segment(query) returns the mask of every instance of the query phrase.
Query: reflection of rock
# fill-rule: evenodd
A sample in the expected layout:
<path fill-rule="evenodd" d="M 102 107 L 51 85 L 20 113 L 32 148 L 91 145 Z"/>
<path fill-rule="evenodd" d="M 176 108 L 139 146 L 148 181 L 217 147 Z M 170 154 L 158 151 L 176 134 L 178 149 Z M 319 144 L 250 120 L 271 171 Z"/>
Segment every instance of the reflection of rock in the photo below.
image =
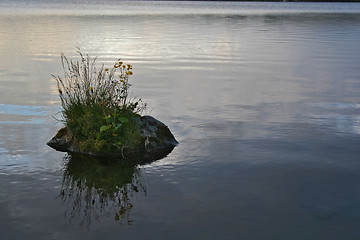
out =
<path fill-rule="evenodd" d="M 66 127 L 59 130 L 59 131 L 47 144 L 57 150 L 60 151 L 85 154 L 100 157 L 104 157 L 108 158 L 110 157 L 130 159 L 137 159 L 143 162 L 153 161 L 165 156 L 172 151 L 172 150 L 178 143 L 169 129 L 166 125 L 161 122 L 150 116 L 142 116 L 140 122 L 141 120 L 141 126 L 140 133 L 142 137 L 140 144 L 134 148 L 136 150 L 128 150 L 125 148 L 122 152 L 106 154 L 100 154 L 87 152 L 83 152 L 75 146 L 73 141 L 73 137 L 71 133 Z"/>
<path fill-rule="evenodd" d="M 78 219 L 82 225 L 90 226 L 92 219 L 98 219 L 103 215 L 112 218 L 120 223 L 127 223 L 131 225 L 130 212 L 133 207 L 131 200 L 134 193 L 141 192 L 146 193 L 145 185 L 139 168 L 137 167 L 126 165 L 119 161 L 114 161 L 96 158 L 84 155 L 72 155 L 70 154 L 65 157 L 68 162 L 65 166 L 62 188 L 59 197 L 63 200 L 66 207 L 65 215 L 71 221 Z"/>

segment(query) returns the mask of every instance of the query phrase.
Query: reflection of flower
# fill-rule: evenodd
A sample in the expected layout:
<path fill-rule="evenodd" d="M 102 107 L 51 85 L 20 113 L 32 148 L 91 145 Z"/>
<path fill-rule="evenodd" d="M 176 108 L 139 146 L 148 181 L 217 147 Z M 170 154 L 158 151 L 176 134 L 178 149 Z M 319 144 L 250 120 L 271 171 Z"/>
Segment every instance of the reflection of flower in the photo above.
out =
<path fill-rule="evenodd" d="M 108 216 L 112 216 L 114 220 L 120 223 L 127 223 L 131 225 L 130 212 L 133 207 L 131 200 L 134 193 L 139 192 L 146 194 L 145 185 L 139 168 L 132 166 L 124 166 L 122 162 L 110 160 L 92 158 L 92 157 L 80 155 L 69 155 L 65 157 L 67 161 L 64 172 L 62 187 L 59 197 L 62 199 L 66 207 L 65 215 L 70 221 L 78 219 L 82 225 L 90 226 L 92 219 L 98 219 L 101 215 Z"/>

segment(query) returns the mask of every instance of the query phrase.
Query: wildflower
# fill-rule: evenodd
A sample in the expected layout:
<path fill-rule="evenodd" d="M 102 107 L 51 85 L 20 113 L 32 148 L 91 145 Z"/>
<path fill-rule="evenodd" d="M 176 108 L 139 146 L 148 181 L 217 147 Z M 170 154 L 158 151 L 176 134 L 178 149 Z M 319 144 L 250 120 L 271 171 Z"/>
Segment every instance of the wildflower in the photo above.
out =
<path fill-rule="evenodd" d="M 125 70 L 126 66 L 125 65 L 122 66 Z"/>
<path fill-rule="evenodd" d="M 120 66 L 121 65 L 116 65 L 115 63 L 114 68 L 119 68 Z"/>
<path fill-rule="evenodd" d="M 62 95 L 62 91 L 59 87 L 58 91 L 60 94 L 61 95 Z"/>
<path fill-rule="evenodd" d="M 124 83 L 125 82 L 124 79 L 120 79 L 120 82 Z"/>
<path fill-rule="evenodd" d="M 90 87 L 91 93 L 93 93 L 93 87 Z"/>
<path fill-rule="evenodd" d="M 106 73 L 108 71 L 110 70 L 107 68 L 105 68 Z"/>
<path fill-rule="evenodd" d="M 129 71 L 125 74 L 129 75 L 133 75 L 133 72 L 131 71 Z"/>
<path fill-rule="evenodd" d="M 132 69 L 132 65 L 128 64 L 127 65 L 128 70 Z"/>

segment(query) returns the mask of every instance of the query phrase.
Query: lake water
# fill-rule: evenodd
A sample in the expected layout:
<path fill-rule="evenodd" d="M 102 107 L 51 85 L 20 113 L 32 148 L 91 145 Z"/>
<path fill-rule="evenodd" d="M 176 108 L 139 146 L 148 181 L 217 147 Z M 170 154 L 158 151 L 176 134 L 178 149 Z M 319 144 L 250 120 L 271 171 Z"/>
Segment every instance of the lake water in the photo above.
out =
<path fill-rule="evenodd" d="M 293 239 L 306 240 L 360 239 L 360 234 L 360 3 L 273 3 L 221 2 L 132 2 L 106 1 L 70 2 L 1 0 L 0 5 L 0 239 L 188 239 Z M 180 144 L 165 158 L 145 165 L 125 167 L 116 162 L 82 158 L 76 159 L 48 147 L 46 143 L 62 125 L 56 119 L 61 108 L 52 74 L 62 75 L 60 52 L 76 59 L 76 46 L 108 66 L 120 57 L 134 66 L 132 94 L 142 98 L 148 105 L 146 112 L 167 124 Z"/>

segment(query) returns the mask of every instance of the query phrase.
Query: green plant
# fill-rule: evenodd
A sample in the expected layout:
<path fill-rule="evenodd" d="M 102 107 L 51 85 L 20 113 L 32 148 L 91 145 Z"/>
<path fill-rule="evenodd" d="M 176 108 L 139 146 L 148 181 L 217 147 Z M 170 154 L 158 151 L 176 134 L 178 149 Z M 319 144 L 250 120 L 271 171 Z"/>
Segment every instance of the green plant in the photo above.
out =
<path fill-rule="evenodd" d="M 80 61 L 76 61 L 68 60 L 64 54 L 61 54 L 61 60 L 64 71 L 64 77 L 54 76 L 57 83 L 58 90 L 62 105 L 62 120 L 73 135 L 74 141 L 81 151 L 104 152 L 112 152 L 134 147 L 141 139 L 139 131 L 139 114 L 145 109 L 146 105 L 139 99 L 129 97 L 129 78 L 133 73 L 131 64 L 125 64 L 120 59 L 116 61 L 112 68 L 107 68 L 103 65 L 97 66 L 97 58 L 90 58 L 88 54 L 83 55 L 78 48 L 78 53 L 80 57 Z"/>

